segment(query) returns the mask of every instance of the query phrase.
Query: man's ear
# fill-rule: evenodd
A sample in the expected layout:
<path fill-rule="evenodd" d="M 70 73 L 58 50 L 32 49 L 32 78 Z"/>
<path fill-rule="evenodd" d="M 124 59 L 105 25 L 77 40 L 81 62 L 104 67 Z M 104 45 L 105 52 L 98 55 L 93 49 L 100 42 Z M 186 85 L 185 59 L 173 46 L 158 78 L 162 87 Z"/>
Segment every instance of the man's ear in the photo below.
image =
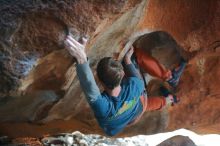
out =
<path fill-rule="evenodd" d="M 103 87 L 105 91 L 109 92 L 113 90 L 114 89 L 109 89 L 102 81 L 101 84 Z"/>
<path fill-rule="evenodd" d="M 101 85 L 104 89 L 105 90 L 107 90 L 108 89 L 106 85 L 100 80 L 99 81 Z"/>

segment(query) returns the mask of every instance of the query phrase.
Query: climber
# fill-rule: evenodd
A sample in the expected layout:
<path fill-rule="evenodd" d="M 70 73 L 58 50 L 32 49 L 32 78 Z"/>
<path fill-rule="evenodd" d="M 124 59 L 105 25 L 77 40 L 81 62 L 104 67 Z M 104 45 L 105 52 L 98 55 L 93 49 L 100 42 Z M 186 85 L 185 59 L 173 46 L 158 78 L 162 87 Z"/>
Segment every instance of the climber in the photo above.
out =
<path fill-rule="evenodd" d="M 82 45 L 76 41 L 69 35 L 65 41 L 66 47 L 72 56 L 77 60 L 76 69 L 78 77 L 80 81 L 81 86 L 92 109 L 99 124 L 108 135 L 112 136 L 118 133 L 123 130 L 123 128 L 136 122 L 146 110 L 158 110 L 162 108 L 168 104 L 177 102 L 174 96 L 165 90 L 166 92 L 166 97 L 160 97 L 146 98 L 146 94 L 144 92 L 144 84 L 138 72 L 134 66 L 131 61 L 131 57 L 133 53 L 133 48 L 130 49 L 126 54 L 123 60 L 125 65 L 124 64 L 124 69 L 120 62 L 108 57 L 101 59 L 97 67 L 97 74 L 104 88 L 104 92 L 100 93 L 100 91 L 96 83 L 88 62 L 86 54 L 84 50 L 84 45 Z M 125 71 L 127 77 L 124 79 Z"/>

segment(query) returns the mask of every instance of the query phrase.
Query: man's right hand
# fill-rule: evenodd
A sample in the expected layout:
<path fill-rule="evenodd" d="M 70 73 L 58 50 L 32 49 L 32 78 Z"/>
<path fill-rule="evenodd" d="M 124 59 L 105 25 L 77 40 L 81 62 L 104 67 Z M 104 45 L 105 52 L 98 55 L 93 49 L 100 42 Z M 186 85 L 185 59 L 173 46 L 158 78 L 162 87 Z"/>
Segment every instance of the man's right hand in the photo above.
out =
<path fill-rule="evenodd" d="M 131 64 L 132 62 L 131 61 L 131 57 L 134 52 L 134 48 L 132 45 L 131 47 L 126 54 L 125 53 L 124 60 L 125 64 Z"/>
<path fill-rule="evenodd" d="M 76 58 L 78 64 L 85 64 L 83 63 L 87 62 L 87 56 L 85 52 L 85 44 L 83 45 L 76 41 L 72 36 L 68 35 L 64 42 L 65 45 L 70 54 L 75 58 Z"/>

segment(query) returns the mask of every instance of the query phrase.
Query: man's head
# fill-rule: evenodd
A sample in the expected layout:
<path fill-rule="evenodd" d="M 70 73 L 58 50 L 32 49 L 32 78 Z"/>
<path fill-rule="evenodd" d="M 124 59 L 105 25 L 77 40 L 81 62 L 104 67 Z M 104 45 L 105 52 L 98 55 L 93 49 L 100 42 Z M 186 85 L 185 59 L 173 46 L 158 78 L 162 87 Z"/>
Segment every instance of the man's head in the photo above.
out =
<path fill-rule="evenodd" d="M 122 66 L 120 62 L 113 59 L 114 58 L 108 57 L 104 57 L 106 58 L 101 59 L 98 64 L 97 69 L 97 73 L 98 77 L 100 80 L 107 88 L 112 90 L 113 89 L 119 85 L 120 85 L 122 79 L 124 75 L 123 67 Z"/>

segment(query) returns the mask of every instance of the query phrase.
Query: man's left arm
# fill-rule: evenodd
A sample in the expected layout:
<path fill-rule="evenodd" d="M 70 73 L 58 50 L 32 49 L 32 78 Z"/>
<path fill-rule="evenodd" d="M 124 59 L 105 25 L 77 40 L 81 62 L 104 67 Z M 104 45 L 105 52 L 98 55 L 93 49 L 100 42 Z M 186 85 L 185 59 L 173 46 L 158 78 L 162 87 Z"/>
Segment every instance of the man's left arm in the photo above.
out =
<path fill-rule="evenodd" d="M 79 79 L 80 83 L 81 86 L 83 91 L 86 96 L 87 100 L 91 103 L 97 100 L 97 99 L 100 95 L 101 94 L 99 89 L 96 83 L 92 72 L 89 66 L 89 62 L 87 60 L 85 63 L 81 64 L 77 64 L 76 67 L 77 75 Z"/>
<path fill-rule="evenodd" d="M 126 54 L 123 60 L 123 66 L 125 70 L 126 75 L 129 77 L 138 77 L 139 79 L 143 79 L 142 78 L 139 71 L 137 70 L 131 60 L 131 57 L 134 51 L 133 47 L 130 48 L 130 49 Z"/>
<path fill-rule="evenodd" d="M 89 62 L 87 60 L 87 56 L 84 49 L 85 49 L 85 46 L 76 41 L 72 36 L 67 36 L 66 41 L 65 39 L 65 44 L 69 52 L 77 61 L 76 69 L 78 78 L 79 78 L 80 84 L 83 90 L 83 91 L 86 96 L 87 100 L 91 103 L 97 100 L 97 99 L 100 94 L 100 92 L 98 86 L 97 86 L 92 72 L 89 66 Z"/>

